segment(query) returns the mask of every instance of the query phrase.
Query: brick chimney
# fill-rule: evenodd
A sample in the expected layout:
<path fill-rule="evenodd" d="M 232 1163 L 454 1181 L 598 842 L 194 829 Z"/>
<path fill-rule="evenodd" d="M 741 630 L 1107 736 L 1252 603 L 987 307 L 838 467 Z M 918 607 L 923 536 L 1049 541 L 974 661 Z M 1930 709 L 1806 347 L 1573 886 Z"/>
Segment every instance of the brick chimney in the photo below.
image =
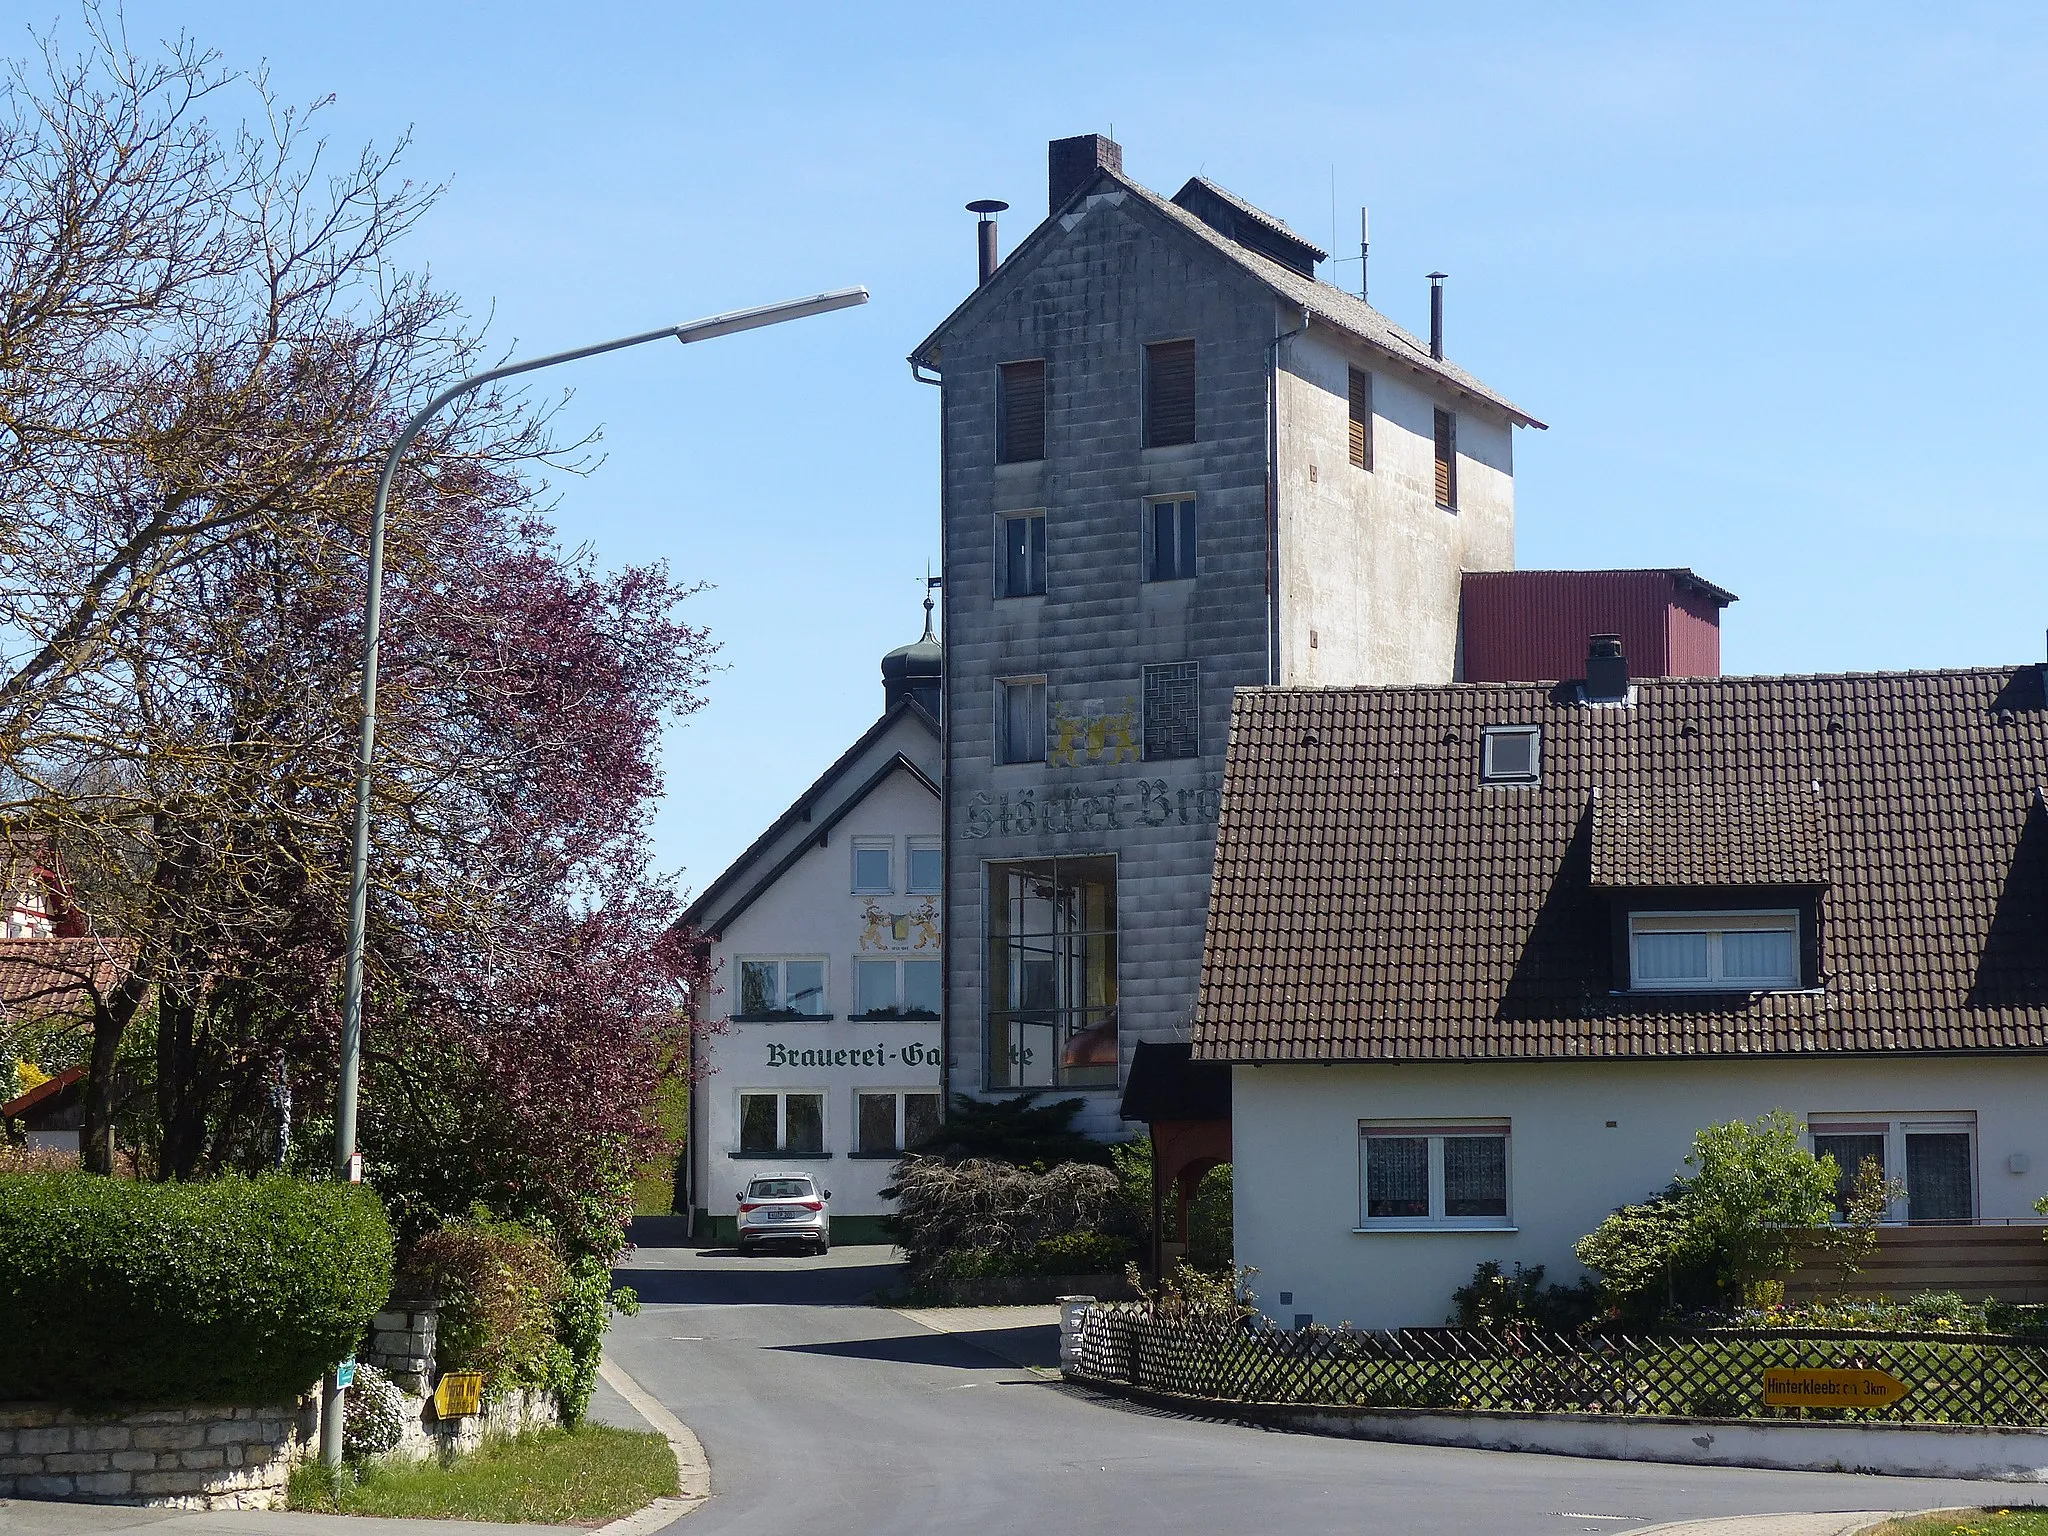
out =
<path fill-rule="evenodd" d="M 1070 198 L 1093 179 L 1100 169 L 1122 172 L 1122 146 L 1096 133 L 1050 141 L 1048 148 L 1048 216 L 1058 213 Z"/>

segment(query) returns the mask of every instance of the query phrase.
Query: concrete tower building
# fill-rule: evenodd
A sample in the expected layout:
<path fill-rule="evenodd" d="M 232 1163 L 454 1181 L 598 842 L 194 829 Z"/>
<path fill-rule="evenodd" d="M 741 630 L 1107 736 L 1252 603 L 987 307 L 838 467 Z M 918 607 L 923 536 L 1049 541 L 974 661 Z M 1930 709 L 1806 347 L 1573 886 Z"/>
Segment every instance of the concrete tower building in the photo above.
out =
<path fill-rule="evenodd" d="M 1169 201 L 1126 177 L 1117 144 L 1092 134 L 1049 146 L 1048 216 L 1003 262 L 985 236 L 982 283 L 910 356 L 915 372 L 941 387 L 945 666 L 947 1086 L 955 1093 L 1092 1090 L 1086 1128 L 1114 1132 L 1120 1079 L 1137 1042 L 1184 1039 L 1195 994 L 1232 690 L 1248 684 L 1448 683 L 1456 674 L 1461 576 L 1513 566 L 1513 429 L 1543 424 L 1444 358 L 1440 329 L 1422 341 L 1314 273 L 1325 254 L 1268 215 L 1197 176 Z"/>

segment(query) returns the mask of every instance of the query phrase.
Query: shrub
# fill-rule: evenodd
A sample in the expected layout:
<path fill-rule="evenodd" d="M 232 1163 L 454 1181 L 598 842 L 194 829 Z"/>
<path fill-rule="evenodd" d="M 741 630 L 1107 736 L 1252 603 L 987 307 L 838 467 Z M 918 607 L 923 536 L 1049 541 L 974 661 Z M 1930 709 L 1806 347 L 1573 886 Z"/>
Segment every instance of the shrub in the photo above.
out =
<path fill-rule="evenodd" d="M 1752 1125 L 1739 1121 L 1707 1127 L 1696 1134 L 1693 1153 L 1685 1161 L 1698 1171 L 1683 1180 L 1691 1213 L 1692 1244 L 1710 1255 L 1723 1293 L 1749 1298 L 1759 1285 L 1780 1283 L 1794 1268 L 1800 1231 L 1829 1227 L 1835 1219 L 1835 1193 L 1842 1176 L 1832 1156 L 1817 1158 L 1800 1143 L 1802 1126 L 1784 1111 L 1773 1111 Z"/>
<path fill-rule="evenodd" d="M 363 1186 L 308 1183 L 280 1176 L 161 1185 L 75 1173 L 0 1174 L 0 1393 L 0 1399 L 43 1398 L 86 1404 L 133 1402 L 266 1403 L 295 1397 L 354 1348 L 390 1291 L 392 1246 L 389 1226 L 376 1196 Z"/>
<path fill-rule="evenodd" d="M 407 1257 L 399 1278 L 402 1292 L 434 1300 L 439 1310 L 436 1356 L 439 1368 L 480 1371 L 485 1398 L 494 1400 L 515 1389 L 544 1390 L 570 1378 L 568 1351 L 558 1337 L 556 1311 L 571 1283 L 568 1269 L 552 1241 L 518 1224 L 477 1217 L 450 1223 L 421 1237 Z"/>
<path fill-rule="evenodd" d="M 985 1101 L 957 1095 L 937 1135 L 927 1145 L 910 1150 L 949 1162 L 989 1160 L 1015 1164 L 1042 1173 L 1065 1163 L 1110 1164 L 1111 1148 L 1071 1129 L 1071 1121 L 1084 1105 L 1084 1099 L 1073 1098 L 1040 1105 L 1037 1093 L 1025 1093 L 1009 1099 Z"/>
<path fill-rule="evenodd" d="M 952 1250 L 942 1255 L 927 1273 L 942 1278 L 997 1278 L 1001 1277 L 1119 1275 L 1136 1250 L 1130 1239 L 1101 1232 L 1069 1232 L 1042 1240 L 1025 1249 L 982 1247 Z"/>
<path fill-rule="evenodd" d="M 638 1293 L 628 1288 L 613 1288 L 608 1266 L 588 1256 L 571 1261 L 554 1308 L 555 1334 L 562 1348 L 552 1389 L 562 1421 L 572 1429 L 582 1423 L 598 1374 L 603 1338 L 613 1311 L 630 1316 L 639 1312 Z"/>
<path fill-rule="evenodd" d="M 1205 1273 L 1180 1262 L 1162 1278 L 1156 1289 L 1147 1289 L 1135 1264 L 1127 1268 L 1126 1279 L 1153 1318 L 1206 1326 L 1234 1326 L 1256 1314 L 1256 1297 L 1248 1285 L 1256 1270 L 1245 1266 L 1225 1275 Z"/>
<path fill-rule="evenodd" d="M 1519 1263 L 1507 1274 L 1496 1260 L 1479 1263 L 1471 1283 L 1452 1292 L 1455 1310 L 1448 1322 L 1460 1327 L 1498 1327 L 1531 1325 L 1565 1331 L 1580 1327 L 1597 1316 L 1603 1304 L 1598 1284 L 1587 1278 L 1570 1288 L 1560 1284 L 1543 1285 L 1545 1265 L 1526 1269 Z"/>
<path fill-rule="evenodd" d="M 1071 1234 L 1090 1234 L 1131 1241 L 1139 1229 L 1116 1172 L 1093 1164 L 1064 1163 L 1042 1172 L 983 1158 L 953 1164 L 937 1158 L 909 1157 L 898 1165 L 894 1194 L 898 1202 L 895 1230 L 915 1278 L 937 1273 L 948 1255 L 983 1249 L 1011 1256 L 1026 1255 L 1044 1240 Z"/>
<path fill-rule="evenodd" d="M 1576 1245 L 1578 1260 L 1600 1275 L 1606 1300 L 1624 1319 L 1640 1322 L 1668 1312 L 1714 1306 L 1728 1300 L 1755 1305 L 1782 1300 L 1784 1279 L 1796 1268 L 1801 1244 L 1814 1242 L 1849 1274 L 1871 1246 L 1870 1231 L 1890 1192 L 1873 1168 L 1861 1169 L 1852 1183 L 1852 1222 L 1836 1226 L 1835 1194 L 1842 1178 L 1833 1157 L 1816 1157 L 1800 1144 L 1800 1124 L 1782 1111 L 1773 1111 L 1752 1124 L 1738 1121 L 1699 1130 L 1686 1163 L 1692 1170 L 1645 1203 L 1620 1209 Z"/>
<path fill-rule="evenodd" d="M 360 1363 L 347 1393 L 344 1427 L 344 1455 L 357 1460 L 394 1451 L 402 1440 L 405 1421 L 404 1403 L 398 1389 L 379 1368 Z"/>

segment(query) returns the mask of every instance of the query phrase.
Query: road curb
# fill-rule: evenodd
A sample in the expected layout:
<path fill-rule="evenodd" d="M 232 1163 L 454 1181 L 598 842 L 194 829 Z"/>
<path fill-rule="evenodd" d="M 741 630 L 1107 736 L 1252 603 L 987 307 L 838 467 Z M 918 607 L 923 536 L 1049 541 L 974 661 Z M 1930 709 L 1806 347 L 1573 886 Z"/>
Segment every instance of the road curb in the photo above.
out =
<path fill-rule="evenodd" d="M 649 1425 L 667 1439 L 678 1466 L 679 1497 L 659 1499 L 643 1509 L 600 1527 L 596 1536 L 645 1536 L 698 1509 L 711 1494 L 710 1468 L 705 1450 L 695 1433 L 609 1358 L 600 1358 L 599 1377 L 629 1403 Z"/>
<path fill-rule="evenodd" d="M 1909 1516 L 1915 1512 L 1848 1511 L 1844 1512 L 1789 1512 L 1680 1520 L 1627 1529 L 1618 1536 L 1856 1536 L 1886 1522 Z M 1919 1513 L 1938 1513 L 1932 1510 Z"/>

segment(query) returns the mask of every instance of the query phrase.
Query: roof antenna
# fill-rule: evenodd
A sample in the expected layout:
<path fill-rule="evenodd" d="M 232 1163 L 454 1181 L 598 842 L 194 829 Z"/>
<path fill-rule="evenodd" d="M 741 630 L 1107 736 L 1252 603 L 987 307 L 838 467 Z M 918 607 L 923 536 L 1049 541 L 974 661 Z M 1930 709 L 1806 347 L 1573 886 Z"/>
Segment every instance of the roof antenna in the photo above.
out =
<path fill-rule="evenodd" d="M 1360 206 L 1360 246 L 1361 278 L 1360 297 L 1362 302 L 1368 299 L 1368 281 L 1367 276 L 1369 252 L 1369 235 L 1368 208 Z"/>

